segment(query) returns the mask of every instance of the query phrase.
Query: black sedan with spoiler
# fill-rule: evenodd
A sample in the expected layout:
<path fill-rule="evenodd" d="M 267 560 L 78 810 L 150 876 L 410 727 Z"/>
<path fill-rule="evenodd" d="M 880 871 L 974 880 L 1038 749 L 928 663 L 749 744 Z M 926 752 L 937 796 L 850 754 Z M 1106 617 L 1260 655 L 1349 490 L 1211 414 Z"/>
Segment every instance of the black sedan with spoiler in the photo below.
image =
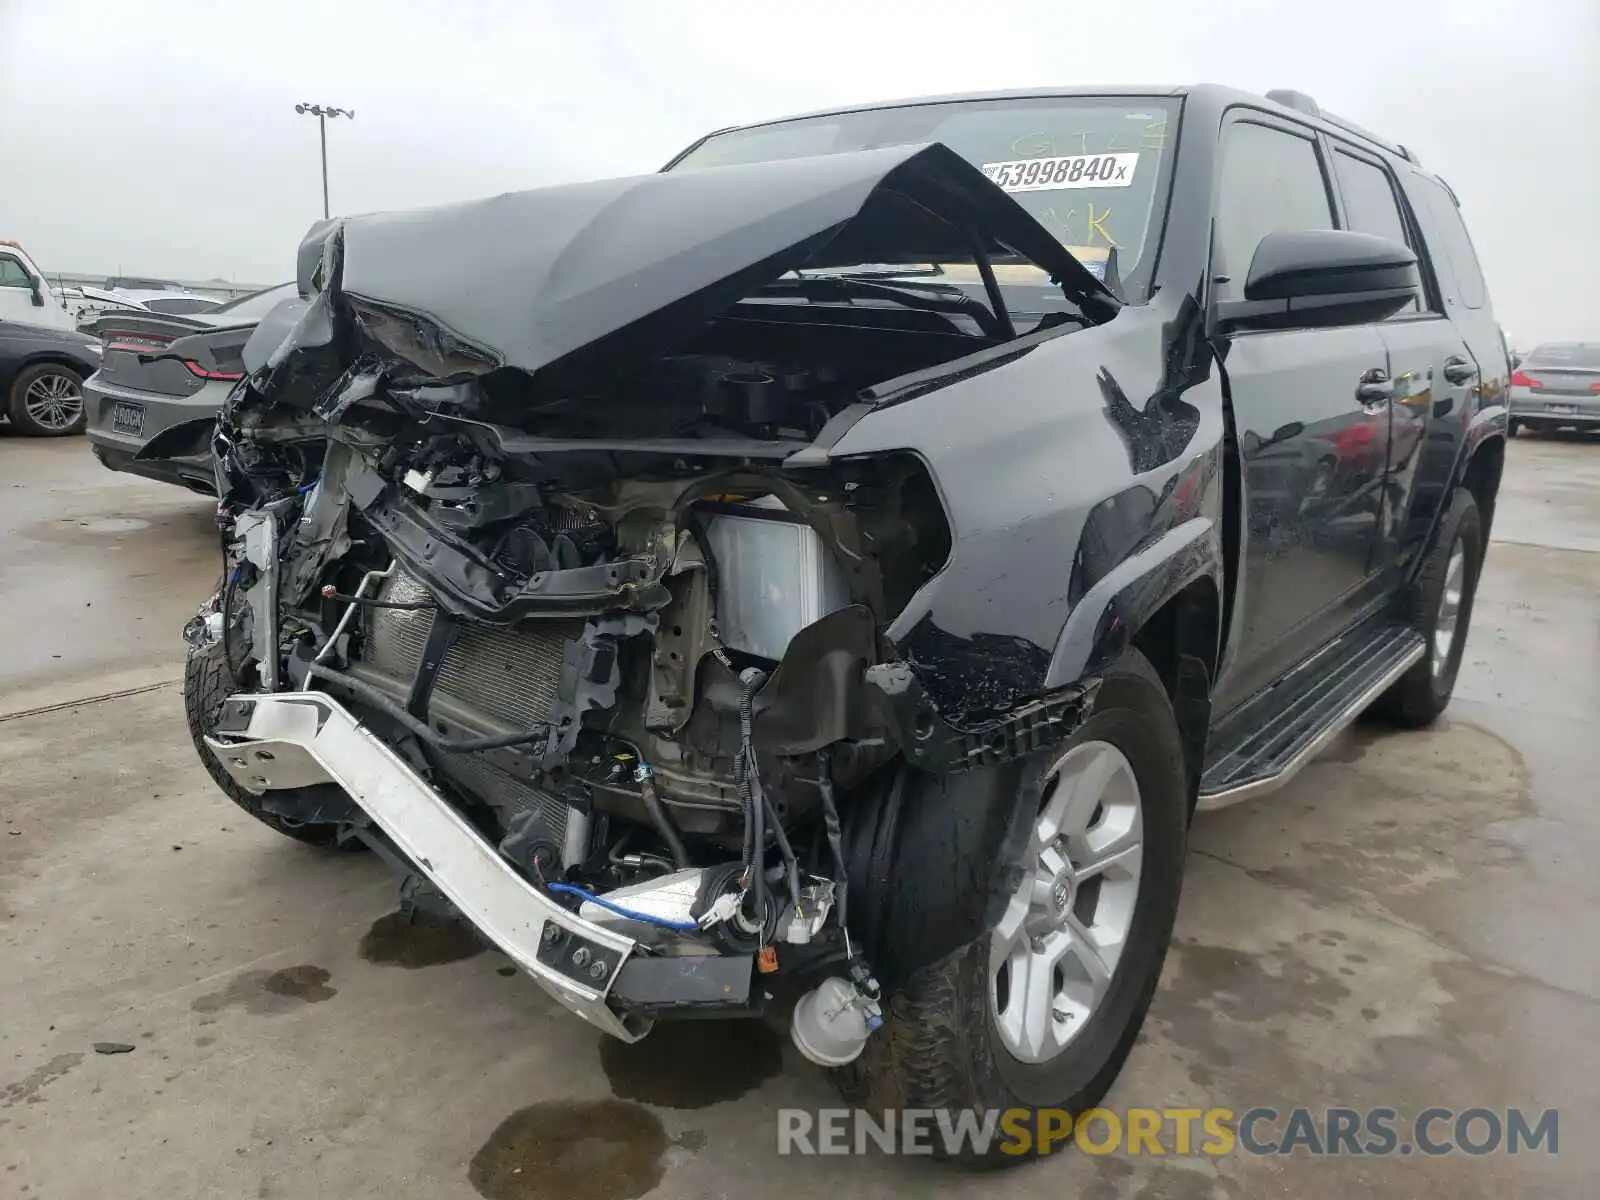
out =
<path fill-rule="evenodd" d="M 84 384 L 88 436 L 100 461 L 108 468 L 179 484 L 210 495 L 216 489 L 209 445 L 216 414 L 228 392 L 245 373 L 241 353 L 263 317 L 282 301 L 295 297 L 294 283 L 268 288 L 205 313 L 179 315 L 136 311 L 109 311 L 83 327 L 101 340 L 101 366 Z"/>

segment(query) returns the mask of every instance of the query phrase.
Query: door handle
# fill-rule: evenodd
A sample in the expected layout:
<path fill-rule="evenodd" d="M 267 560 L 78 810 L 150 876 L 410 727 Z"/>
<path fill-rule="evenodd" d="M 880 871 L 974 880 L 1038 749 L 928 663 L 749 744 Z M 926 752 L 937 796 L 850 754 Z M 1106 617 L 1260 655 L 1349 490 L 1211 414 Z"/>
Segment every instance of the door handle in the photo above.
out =
<path fill-rule="evenodd" d="M 1472 380 L 1479 374 L 1475 365 L 1467 359 L 1460 356 L 1453 356 L 1445 360 L 1442 368 L 1442 372 L 1447 381 L 1453 384 L 1464 384 Z"/>
<path fill-rule="evenodd" d="M 1356 389 L 1356 397 L 1366 412 L 1372 414 L 1382 411 L 1391 402 L 1394 395 L 1394 384 L 1385 371 L 1380 368 L 1373 368 L 1364 373 Z"/>

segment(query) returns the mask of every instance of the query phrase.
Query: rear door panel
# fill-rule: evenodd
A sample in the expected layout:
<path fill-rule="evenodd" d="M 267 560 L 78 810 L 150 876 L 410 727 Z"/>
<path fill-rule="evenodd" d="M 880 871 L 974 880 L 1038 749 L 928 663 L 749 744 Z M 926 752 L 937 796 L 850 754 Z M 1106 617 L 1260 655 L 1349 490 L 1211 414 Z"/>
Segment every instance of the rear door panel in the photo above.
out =
<path fill-rule="evenodd" d="M 1425 253 L 1438 294 L 1435 301 L 1449 323 L 1449 333 L 1441 331 L 1434 359 L 1433 403 L 1422 451 L 1416 464 L 1406 518 L 1401 528 L 1397 557 L 1407 568 L 1414 567 L 1449 499 L 1451 490 L 1460 477 L 1470 429 L 1508 406 L 1511 371 L 1508 350 L 1493 311 L 1478 261 L 1454 196 L 1443 184 L 1415 169 L 1402 169 L 1397 173 L 1413 217 L 1423 235 Z M 1477 370 L 1473 377 L 1453 386 L 1442 376 L 1446 359 L 1463 357 Z"/>
<path fill-rule="evenodd" d="M 1385 343 L 1394 392 L 1388 408 L 1389 434 L 1375 564 L 1396 573 L 1407 570 L 1422 546 L 1447 490 L 1475 380 L 1453 382 L 1448 375 L 1472 364 L 1471 353 L 1454 324 L 1445 316 L 1447 290 L 1436 281 L 1432 259 L 1411 205 L 1404 200 L 1392 165 L 1369 148 L 1329 135 L 1343 227 L 1401 242 L 1417 252 L 1424 294 L 1407 309 L 1374 326 Z"/>
<path fill-rule="evenodd" d="M 1391 439 L 1386 481 L 1382 545 L 1387 561 L 1402 573 L 1409 570 L 1426 544 L 1427 536 L 1448 497 L 1454 465 L 1474 399 L 1474 382 L 1453 383 L 1443 374 L 1447 360 L 1465 358 L 1470 351 L 1453 324 L 1442 316 L 1431 319 L 1391 322 L 1379 328 L 1390 354 L 1395 387 L 1391 410 Z"/>

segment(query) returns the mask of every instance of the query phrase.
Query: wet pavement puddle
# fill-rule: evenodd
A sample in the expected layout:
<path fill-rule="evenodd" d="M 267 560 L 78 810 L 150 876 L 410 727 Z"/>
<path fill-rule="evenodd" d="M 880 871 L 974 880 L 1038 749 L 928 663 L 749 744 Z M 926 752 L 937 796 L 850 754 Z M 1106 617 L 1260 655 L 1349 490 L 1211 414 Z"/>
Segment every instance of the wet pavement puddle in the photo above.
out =
<path fill-rule="evenodd" d="M 337 994 L 337 989 L 329 986 L 330 974 L 326 969 L 312 965 L 299 965 L 275 971 L 253 970 L 238 975 L 223 990 L 198 997 L 190 1006 L 195 1012 L 212 1013 L 231 1007 L 241 1007 L 247 1012 L 260 1015 L 273 1015 L 295 1010 L 305 1004 L 326 1001 Z"/>
<path fill-rule="evenodd" d="M 68 1053 L 55 1056 L 20 1080 L 0 1088 L 0 1107 L 9 1108 L 18 1103 L 35 1101 L 40 1091 L 51 1082 L 62 1077 L 81 1062 L 84 1056 L 80 1053 Z"/>
<path fill-rule="evenodd" d="M 643 1106 L 616 1099 L 593 1101 L 555 1101 L 536 1104 L 513 1113 L 500 1124 L 469 1164 L 468 1180 L 485 1200 L 635 1200 L 658 1186 L 663 1178 L 670 1141 L 660 1120 Z"/>
<path fill-rule="evenodd" d="M 660 1022 L 643 1040 L 631 1044 L 607 1037 L 600 1045 L 600 1060 L 615 1096 L 665 1108 L 696 1109 L 742 1097 L 782 1071 L 784 1038 L 759 1018 L 728 1021 L 696 1021 Z"/>
<path fill-rule="evenodd" d="M 361 940 L 359 948 L 360 958 L 375 964 L 414 969 L 462 961 L 484 952 L 487 947 L 467 922 L 447 920 L 420 914 L 415 915 L 397 911 L 377 919 Z"/>

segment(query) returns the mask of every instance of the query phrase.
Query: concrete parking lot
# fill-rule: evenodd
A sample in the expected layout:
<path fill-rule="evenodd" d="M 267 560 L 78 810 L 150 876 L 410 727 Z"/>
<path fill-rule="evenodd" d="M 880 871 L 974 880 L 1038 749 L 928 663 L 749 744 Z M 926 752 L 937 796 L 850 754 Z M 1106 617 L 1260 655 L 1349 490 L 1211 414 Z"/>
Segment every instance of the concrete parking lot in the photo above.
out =
<path fill-rule="evenodd" d="M 1436 729 L 1402 735 L 1360 725 L 1283 793 L 1197 821 L 1175 944 L 1148 1025 L 1108 1103 L 1117 1108 L 1353 1106 L 1560 1109 L 1560 1154 L 1351 1157 L 1062 1156 L 997 1179 L 913 1160 L 776 1157 L 776 1109 L 835 1104 L 829 1083 L 790 1049 L 778 1023 L 666 1026 L 634 1048 L 610 1044 L 546 1000 L 500 956 L 454 937 L 412 936 L 394 924 L 395 882 L 373 857 L 322 855 L 280 838 L 241 815 L 212 786 L 189 745 L 180 702 L 181 624 L 213 586 L 220 562 L 209 500 L 104 471 L 80 440 L 36 443 L 0 436 L 0 1078 L 0 1197 L 570 1197 L 830 1196 L 1231 1197 L 1591 1195 L 1600 1152 L 1585 1128 L 1600 1104 L 1600 735 L 1600 441 L 1522 437 L 1511 444 L 1494 537 L 1455 703 Z M 127 1053 L 95 1053 L 94 1042 L 132 1045 Z"/>

